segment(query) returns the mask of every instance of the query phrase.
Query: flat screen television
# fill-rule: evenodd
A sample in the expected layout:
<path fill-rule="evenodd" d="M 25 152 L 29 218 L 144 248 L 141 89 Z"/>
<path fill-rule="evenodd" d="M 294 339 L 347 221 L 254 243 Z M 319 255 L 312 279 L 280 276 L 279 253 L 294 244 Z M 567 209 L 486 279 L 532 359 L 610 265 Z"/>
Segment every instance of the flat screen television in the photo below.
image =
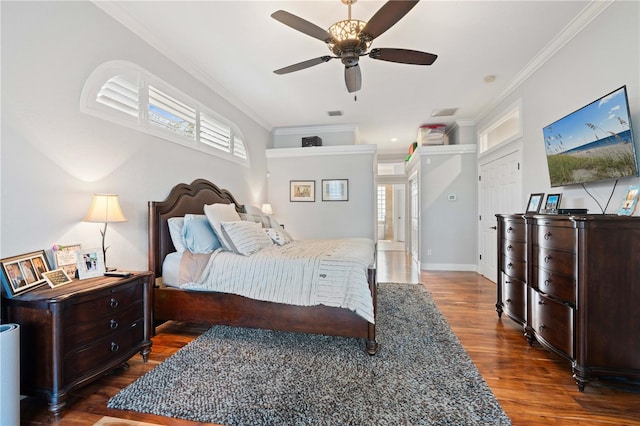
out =
<path fill-rule="evenodd" d="M 623 86 L 547 126 L 543 129 L 548 168 L 552 187 L 562 186 L 627 177 L 638 176 L 638 165 L 635 144 L 632 131 L 626 86 Z"/>

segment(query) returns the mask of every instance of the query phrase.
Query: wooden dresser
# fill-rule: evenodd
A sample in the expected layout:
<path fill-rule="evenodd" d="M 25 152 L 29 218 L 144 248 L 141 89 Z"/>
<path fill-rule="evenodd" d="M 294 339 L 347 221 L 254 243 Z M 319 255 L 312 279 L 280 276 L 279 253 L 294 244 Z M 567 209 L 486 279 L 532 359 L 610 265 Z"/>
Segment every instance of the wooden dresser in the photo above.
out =
<path fill-rule="evenodd" d="M 127 278 L 103 277 L 74 281 L 54 289 L 44 286 L 12 299 L 3 299 L 3 317 L 6 321 L 19 324 L 21 328 L 21 393 L 28 395 L 42 396 L 48 399 L 49 409 L 56 420 L 60 418 L 70 391 L 91 381 L 122 365 L 137 352 L 141 353 L 145 362 L 151 349 L 152 323 L 151 313 L 153 277 L 151 272 L 135 273 Z"/>
<path fill-rule="evenodd" d="M 640 218 L 612 215 L 521 215 L 525 223 L 526 233 L 526 286 L 524 323 L 526 336 L 532 344 L 534 340 L 572 362 L 573 375 L 581 391 L 588 382 L 596 379 L 611 380 L 620 385 L 640 386 L 640 258 Z M 521 323 L 521 317 L 511 313 L 507 299 L 516 300 L 514 296 L 509 296 L 507 280 L 513 281 L 504 263 L 510 260 L 504 236 L 498 231 L 498 264 L 500 272 L 497 302 L 510 317 Z M 498 229 L 504 233 L 519 217 L 511 215 L 498 215 Z"/>
<path fill-rule="evenodd" d="M 527 316 L 527 237 L 525 219 L 523 215 L 499 215 L 498 226 L 498 281 L 497 290 L 498 294 L 496 307 L 499 317 L 504 312 L 511 318 L 521 324 L 525 324 Z"/>

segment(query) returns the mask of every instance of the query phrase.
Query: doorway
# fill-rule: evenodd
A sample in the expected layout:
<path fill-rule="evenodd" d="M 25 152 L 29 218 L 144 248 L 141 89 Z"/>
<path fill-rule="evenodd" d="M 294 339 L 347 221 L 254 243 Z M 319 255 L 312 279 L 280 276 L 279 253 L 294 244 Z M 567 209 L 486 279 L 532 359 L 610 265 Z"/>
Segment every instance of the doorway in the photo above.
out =
<path fill-rule="evenodd" d="M 405 184 L 378 184 L 377 191 L 377 223 L 378 247 L 380 250 L 395 251 L 405 251 L 406 218 L 405 217 L 406 204 L 405 189 Z"/>

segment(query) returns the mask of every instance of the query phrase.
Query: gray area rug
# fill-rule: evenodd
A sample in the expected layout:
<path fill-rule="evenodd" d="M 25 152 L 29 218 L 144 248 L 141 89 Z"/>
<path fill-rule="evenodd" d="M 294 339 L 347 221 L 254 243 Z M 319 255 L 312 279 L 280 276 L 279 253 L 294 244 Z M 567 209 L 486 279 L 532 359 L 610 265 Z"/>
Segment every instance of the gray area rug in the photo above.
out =
<path fill-rule="evenodd" d="M 511 425 L 510 421 L 427 292 L 421 285 L 385 283 L 378 286 L 377 340 L 382 346 L 376 356 L 367 355 L 362 340 L 219 326 L 213 327 L 109 400 L 108 408 L 130 410 L 202 422 L 238 425 Z"/>

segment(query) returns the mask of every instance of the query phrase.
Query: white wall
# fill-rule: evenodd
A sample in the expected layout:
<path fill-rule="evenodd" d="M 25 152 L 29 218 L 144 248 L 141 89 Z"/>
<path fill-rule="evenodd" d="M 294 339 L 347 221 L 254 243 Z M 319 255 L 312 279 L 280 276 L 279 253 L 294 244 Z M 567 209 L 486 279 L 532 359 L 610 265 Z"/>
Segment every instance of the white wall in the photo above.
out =
<path fill-rule="evenodd" d="M 357 143 L 357 128 L 353 125 L 337 125 L 333 126 L 306 126 L 300 127 L 278 128 L 274 129 L 274 148 L 296 148 L 301 147 L 302 137 L 317 136 L 321 138 L 322 142 L 322 146 L 335 146 L 352 145 Z"/>
<path fill-rule="evenodd" d="M 524 134 L 522 138 L 523 148 L 523 199 L 528 200 L 528 194 L 539 192 L 550 193 L 563 192 L 561 207 L 566 208 L 588 208 L 590 213 L 603 213 L 597 203 L 579 186 L 551 188 L 546 162 L 542 128 L 571 112 L 624 85 L 628 89 L 633 130 L 636 141 L 636 148 L 640 147 L 640 44 L 640 2 L 615 1 L 607 8 L 582 31 L 514 90 L 479 123 L 477 128 L 484 128 L 509 106 L 521 98 L 523 107 Z M 616 213 L 628 185 L 640 184 L 639 178 L 620 179 L 607 213 Z M 604 208 L 613 188 L 614 181 L 586 185 Z"/>
<path fill-rule="evenodd" d="M 375 165 L 376 147 L 372 145 L 357 145 L 355 146 L 317 147 L 274 149 L 267 150 L 269 201 L 272 205 L 275 217 L 295 239 L 319 239 L 349 237 L 375 238 L 376 206 Z M 348 201 L 322 201 L 322 179 L 348 179 L 349 183 Z M 290 202 L 289 186 L 291 180 L 315 180 L 315 202 Z"/>
<path fill-rule="evenodd" d="M 408 175 L 418 171 L 419 176 L 420 222 L 421 249 L 420 258 L 421 269 L 430 270 L 476 270 L 477 260 L 477 160 L 476 145 L 472 144 L 438 146 L 422 146 L 417 149 L 408 164 Z"/>
<path fill-rule="evenodd" d="M 216 94 L 89 2 L 2 2 L 1 24 L 2 96 L 1 217 L 0 258 L 47 248 L 54 244 L 81 243 L 85 248 L 100 247 L 99 225 L 80 222 L 89 209 L 93 192 L 119 193 L 123 210 L 129 221 L 110 225 L 107 235 L 108 264 L 123 269 L 147 269 L 147 200 L 163 200 L 175 184 L 205 178 L 232 192 L 241 203 L 260 204 L 266 197 L 266 159 L 264 153 L 271 141 L 269 132 L 221 97 Z M 85 80 L 96 66 L 114 59 L 130 61 L 139 65 L 237 124 L 243 133 L 251 161 L 251 169 L 78 112 L 80 93 Z"/>

